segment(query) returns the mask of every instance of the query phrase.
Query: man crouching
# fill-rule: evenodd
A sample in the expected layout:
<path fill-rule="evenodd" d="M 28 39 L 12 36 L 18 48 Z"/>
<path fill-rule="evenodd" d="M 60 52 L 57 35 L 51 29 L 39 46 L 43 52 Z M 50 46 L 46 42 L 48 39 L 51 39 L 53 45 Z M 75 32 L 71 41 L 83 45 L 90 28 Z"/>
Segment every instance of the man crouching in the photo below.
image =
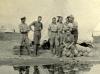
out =
<path fill-rule="evenodd" d="M 74 37 L 71 33 L 70 31 L 66 31 L 66 35 L 64 39 L 63 45 L 64 45 L 63 55 L 68 57 L 72 57 L 76 56 L 78 52 L 77 52 L 74 42 Z"/>

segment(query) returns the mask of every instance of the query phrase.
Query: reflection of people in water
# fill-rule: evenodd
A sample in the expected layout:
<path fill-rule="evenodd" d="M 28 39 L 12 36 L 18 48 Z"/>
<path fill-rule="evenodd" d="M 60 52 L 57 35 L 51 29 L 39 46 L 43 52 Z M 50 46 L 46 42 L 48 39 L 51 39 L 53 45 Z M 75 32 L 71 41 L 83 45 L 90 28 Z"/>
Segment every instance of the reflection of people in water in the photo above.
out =
<path fill-rule="evenodd" d="M 55 74 L 54 71 L 54 65 L 50 65 L 49 74 Z"/>
<path fill-rule="evenodd" d="M 19 74 L 29 74 L 29 70 L 30 66 L 14 66 L 14 70 L 18 70 L 19 72 Z"/>
<path fill-rule="evenodd" d="M 90 71 L 91 67 L 92 65 L 93 67 L 93 65 L 86 63 L 81 63 L 76 61 L 72 61 L 68 63 L 57 64 L 49 65 L 49 67 L 45 67 L 48 69 L 49 73 L 50 74 L 80 74 L 80 71 Z"/>
<path fill-rule="evenodd" d="M 65 74 L 63 70 L 63 67 L 59 67 L 58 70 L 58 74 Z"/>
<path fill-rule="evenodd" d="M 93 65 L 88 63 L 82 63 L 78 61 L 74 60 L 75 61 L 72 61 L 64 63 L 54 64 L 46 65 L 42 65 L 43 69 L 47 69 L 45 73 L 47 73 L 48 74 L 49 71 L 49 74 L 79 74 L 80 74 L 80 71 L 90 71 L 90 70 Z M 14 70 L 18 70 L 19 72 L 19 74 L 29 74 L 29 72 L 30 66 L 14 66 Z M 41 68 L 36 65 L 35 65 L 33 70 L 33 74 L 41 74 Z M 48 69 L 48 72 L 47 71 Z"/>
<path fill-rule="evenodd" d="M 52 65 L 50 64 L 48 65 L 43 65 L 43 68 L 47 69 L 49 73 L 50 74 L 56 74 L 55 71 L 55 65 L 53 63 Z"/>
<path fill-rule="evenodd" d="M 34 66 L 34 70 L 33 74 L 40 74 L 40 72 L 38 68 L 38 66 Z"/>

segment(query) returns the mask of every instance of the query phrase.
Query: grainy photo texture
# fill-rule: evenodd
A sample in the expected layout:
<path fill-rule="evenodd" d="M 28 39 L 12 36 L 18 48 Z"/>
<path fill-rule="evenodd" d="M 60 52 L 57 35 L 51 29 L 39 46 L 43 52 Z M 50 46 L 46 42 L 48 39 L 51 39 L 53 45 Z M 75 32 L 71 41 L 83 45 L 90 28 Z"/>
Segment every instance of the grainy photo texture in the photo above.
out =
<path fill-rule="evenodd" d="M 0 0 L 0 66 L 1 64 L 0 70 L 0 74 L 52 74 L 99 74 L 100 72 L 100 49 L 100 12 L 100 1 L 98 0 L 47 0 Z"/>

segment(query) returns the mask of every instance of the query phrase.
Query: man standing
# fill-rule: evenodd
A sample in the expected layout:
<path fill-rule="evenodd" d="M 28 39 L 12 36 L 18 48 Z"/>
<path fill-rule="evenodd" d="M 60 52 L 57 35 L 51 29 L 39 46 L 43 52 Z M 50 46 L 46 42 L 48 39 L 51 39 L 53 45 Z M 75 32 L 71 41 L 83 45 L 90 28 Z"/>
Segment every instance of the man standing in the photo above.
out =
<path fill-rule="evenodd" d="M 61 15 L 59 18 L 59 22 L 57 23 L 58 27 L 58 32 L 59 40 L 59 44 L 62 44 L 63 42 L 63 31 L 64 25 L 62 21 L 63 21 L 63 17 Z"/>
<path fill-rule="evenodd" d="M 63 43 L 63 40 L 64 36 L 63 31 L 64 25 L 62 21 L 63 21 L 63 17 L 61 16 L 60 15 L 59 20 L 57 24 L 58 28 L 58 32 L 57 39 L 58 43 L 57 48 L 58 46 L 57 50 L 58 48 L 57 53 L 57 54 L 60 58 L 62 56 L 58 54 L 62 51 L 61 47 Z"/>
<path fill-rule="evenodd" d="M 52 22 L 49 26 L 48 31 L 50 42 L 50 48 L 52 53 L 55 54 L 56 52 L 56 46 L 57 48 L 56 43 L 56 39 L 58 31 L 57 23 L 56 22 L 56 18 L 54 16 L 52 19 Z"/>
<path fill-rule="evenodd" d="M 38 48 L 40 43 L 41 35 L 41 30 L 43 29 L 43 25 L 41 21 L 42 19 L 42 17 L 40 16 L 38 16 L 38 20 L 31 23 L 29 27 L 30 27 L 31 31 L 32 30 L 31 26 L 34 26 L 34 48 L 35 56 L 39 55 L 38 54 Z"/>
<path fill-rule="evenodd" d="M 68 18 L 65 18 L 64 29 L 63 27 L 64 33 L 68 30 L 66 29 L 69 29 L 69 31 L 73 31 L 72 30 L 73 25 L 71 24 L 69 24 Z"/>
<path fill-rule="evenodd" d="M 74 17 L 75 16 L 71 15 L 67 17 L 68 21 L 68 25 L 71 29 L 71 33 L 74 35 L 75 43 L 76 45 L 78 38 L 78 26 L 77 22 L 74 21 Z"/>
<path fill-rule="evenodd" d="M 30 55 L 29 45 L 29 41 L 28 36 L 29 28 L 27 24 L 25 23 L 26 21 L 26 17 L 22 17 L 21 20 L 21 24 L 19 26 L 20 33 L 22 34 L 22 38 L 20 51 L 20 55 L 22 55 L 22 49 L 25 48 L 26 48 L 29 55 Z"/>

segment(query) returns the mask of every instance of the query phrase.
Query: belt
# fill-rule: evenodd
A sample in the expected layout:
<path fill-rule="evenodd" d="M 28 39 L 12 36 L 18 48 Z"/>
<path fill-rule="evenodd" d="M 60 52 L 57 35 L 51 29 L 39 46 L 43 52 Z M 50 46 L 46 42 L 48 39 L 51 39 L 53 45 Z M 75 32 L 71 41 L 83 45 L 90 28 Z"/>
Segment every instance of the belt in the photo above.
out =
<path fill-rule="evenodd" d="M 21 32 L 21 34 L 27 34 L 27 32 Z"/>
<path fill-rule="evenodd" d="M 42 31 L 40 30 L 33 30 L 36 31 Z"/>
<path fill-rule="evenodd" d="M 56 31 L 52 31 L 50 32 L 57 33 L 57 31 Z"/>
<path fill-rule="evenodd" d="M 59 31 L 59 33 L 64 33 L 61 31 Z"/>

